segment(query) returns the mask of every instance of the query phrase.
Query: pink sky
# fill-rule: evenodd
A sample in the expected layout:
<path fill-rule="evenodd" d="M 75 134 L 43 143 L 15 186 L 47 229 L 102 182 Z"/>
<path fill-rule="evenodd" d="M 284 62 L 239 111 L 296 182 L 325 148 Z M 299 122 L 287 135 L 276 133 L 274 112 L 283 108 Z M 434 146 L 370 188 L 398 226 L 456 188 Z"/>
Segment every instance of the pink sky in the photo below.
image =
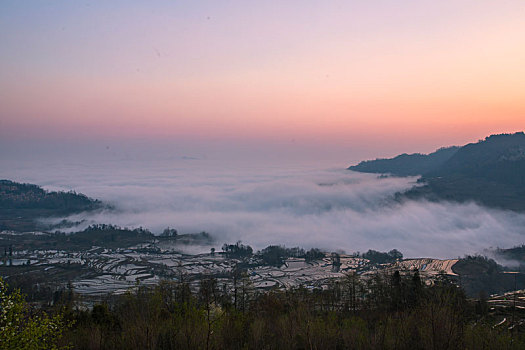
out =
<path fill-rule="evenodd" d="M 80 139 L 173 138 L 206 141 L 273 143 L 293 140 L 351 148 L 373 143 L 380 154 L 388 154 L 393 143 L 410 151 L 427 151 L 443 145 L 466 143 L 493 133 L 523 130 L 525 123 L 525 2 L 521 1 L 326 1 L 275 1 L 181 2 L 167 1 L 155 3 L 132 1 L 58 4 L 26 1 L 3 1 L 0 6 L 0 137 L 7 140 L 71 138 L 71 133 Z"/>

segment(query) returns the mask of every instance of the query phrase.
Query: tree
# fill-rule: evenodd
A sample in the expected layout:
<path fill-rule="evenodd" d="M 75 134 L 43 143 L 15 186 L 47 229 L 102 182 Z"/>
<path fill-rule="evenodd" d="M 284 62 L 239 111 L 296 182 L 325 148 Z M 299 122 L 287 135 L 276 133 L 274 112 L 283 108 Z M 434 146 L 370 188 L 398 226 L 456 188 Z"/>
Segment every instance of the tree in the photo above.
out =
<path fill-rule="evenodd" d="M 252 246 L 244 245 L 240 242 L 242 241 L 239 241 L 235 243 L 237 244 L 227 244 L 225 243 L 222 247 L 222 249 L 226 256 L 232 258 L 248 258 L 252 256 L 253 252 Z"/>
<path fill-rule="evenodd" d="M 320 251 L 319 249 L 315 248 L 311 248 L 310 250 L 305 253 L 305 261 L 310 262 L 315 260 L 319 260 L 325 257 L 325 254 Z"/>
<path fill-rule="evenodd" d="M 31 311 L 23 296 L 18 289 L 9 293 L 7 284 L 0 277 L 0 349 L 59 349 L 58 342 L 62 336 L 63 330 L 70 326 L 65 324 L 62 313 L 60 313 L 50 318 L 46 313 L 35 313 Z"/>
<path fill-rule="evenodd" d="M 213 278 L 209 278 L 201 280 L 200 285 L 199 294 L 200 300 L 204 308 L 204 310 L 207 328 L 206 335 L 206 349 L 209 349 L 211 346 L 211 337 L 213 332 L 213 328 L 216 323 L 224 316 L 224 311 L 220 307 L 217 298 L 218 291 L 217 290 L 217 280 Z"/>
<path fill-rule="evenodd" d="M 334 252 L 331 253 L 332 269 L 333 271 L 338 272 L 341 265 L 340 259 L 340 255 L 338 253 Z"/>
<path fill-rule="evenodd" d="M 176 229 L 172 229 L 168 227 L 162 231 L 164 232 L 160 235 L 163 237 L 175 237 L 179 234 L 178 233 Z"/>
<path fill-rule="evenodd" d="M 401 260 L 403 258 L 403 254 L 399 251 L 397 249 L 393 249 L 389 251 L 388 254 L 394 262 L 396 260 Z"/>

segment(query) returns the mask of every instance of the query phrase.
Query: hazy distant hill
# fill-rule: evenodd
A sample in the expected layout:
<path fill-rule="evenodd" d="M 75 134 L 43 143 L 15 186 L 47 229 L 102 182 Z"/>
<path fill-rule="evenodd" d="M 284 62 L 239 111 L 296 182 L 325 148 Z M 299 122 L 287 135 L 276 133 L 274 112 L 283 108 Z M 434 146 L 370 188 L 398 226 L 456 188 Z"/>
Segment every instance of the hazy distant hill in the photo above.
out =
<path fill-rule="evenodd" d="M 34 230 L 38 228 L 35 219 L 39 217 L 59 216 L 102 208 L 102 202 L 92 199 L 82 194 L 74 192 L 53 192 L 45 190 L 36 185 L 19 183 L 8 180 L 0 180 L 0 230 Z"/>
<path fill-rule="evenodd" d="M 525 210 L 525 136 L 523 132 L 512 134 L 503 134 L 490 136 L 476 143 L 472 143 L 462 147 L 442 149 L 429 155 L 419 155 L 405 156 L 405 161 L 401 162 L 398 157 L 391 159 L 362 162 L 356 166 L 348 168 L 355 171 L 381 173 L 389 173 L 400 176 L 421 174 L 424 186 L 414 188 L 403 194 L 410 198 L 417 198 L 424 197 L 431 200 L 444 199 L 458 201 L 474 200 L 486 205 L 516 210 Z"/>
<path fill-rule="evenodd" d="M 461 176 L 477 178 L 482 178 L 504 184 L 525 187 L 525 133 L 511 134 L 493 135 L 480 142 L 469 144 L 460 148 L 457 152 L 441 166 L 430 173 L 429 175 L 436 176 Z"/>
<path fill-rule="evenodd" d="M 421 175 L 437 169 L 453 156 L 460 147 L 455 147 L 442 148 L 428 155 L 418 153 L 414 154 L 403 154 L 390 159 L 380 159 L 364 161 L 360 162 L 358 165 L 349 167 L 348 169 L 361 172 L 372 173 L 389 173 L 400 176 Z"/>

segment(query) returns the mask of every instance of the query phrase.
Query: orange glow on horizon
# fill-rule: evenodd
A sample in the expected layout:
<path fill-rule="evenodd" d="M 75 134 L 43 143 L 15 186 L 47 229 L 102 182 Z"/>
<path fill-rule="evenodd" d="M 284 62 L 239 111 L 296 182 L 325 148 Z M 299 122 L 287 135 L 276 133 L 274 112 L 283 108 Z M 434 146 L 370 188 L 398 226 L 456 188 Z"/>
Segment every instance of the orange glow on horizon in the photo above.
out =
<path fill-rule="evenodd" d="M 525 35 L 524 8 L 520 2 L 511 2 L 505 5 L 448 3 L 378 8 L 362 5 L 345 5 L 340 9 L 327 5 L 316 5 L 307 13 L 293 16 L 295 7 L 285 4 L 276 15 L 271 4 L 249 15 L 235 7 L 233 15 L 224 9 L 215 8 L 217 20 L 203 23 L 194 8 L 170 9 L 145 16 L 139 24 L 134 21 L 139 7 L 127 10 L 115 25 L 97 18 L 99 8 L 91 14 L 76 14 L 78 21 L 63 24 L 70 32 L 54 32 L 46 37 L 48 45 L 39 44 L 39 33 L 6 22 L 0 29 L 12 35 L 0 40 L 9 49 L 0 55 L 2 78 L 0 82 L 0 136 L 5 137 L 55 137 L 77 131 L 81 137 L 169 137 L 273 140 L 298 138 L 342 142 L 348 139 L 383 139 L 385 144 L 397 138 L 408 137 L 414 140 L 450 135 L 450 140 L 501 131 L 523 130 L 525 115 L 525 47 L 522 42 Z M 95 18 L 110 31 L 103 37 L 87 24 Z M 43 28 L 54 31 L 52 22 L 43 24 Z M 37 10 L 30 15 L 40 19 Z"/>

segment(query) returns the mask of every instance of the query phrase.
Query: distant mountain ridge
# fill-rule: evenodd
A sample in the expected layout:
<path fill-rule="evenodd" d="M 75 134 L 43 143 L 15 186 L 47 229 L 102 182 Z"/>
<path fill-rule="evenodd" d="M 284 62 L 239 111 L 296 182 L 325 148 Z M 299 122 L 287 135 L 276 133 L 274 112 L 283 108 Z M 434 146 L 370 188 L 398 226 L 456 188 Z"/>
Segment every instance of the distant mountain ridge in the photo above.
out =
<path fill-rule="evenodd" d="M 425 185 L 415 187 L 403 194 L 406 198 L 426 198 L 432 200 L 443 199 L 457 201 L 465 201 L 472 200 L 488 206 L 521 211 L 525 211 L 525 135 L 522 131 L 514 134 L 504 134 L 492 135 L 478 142 L 459 147 L 444 148 L 428 155 L 415 154 L 411 155 L 403 155 L 390 159 L 380 159 L 362 162 L 347 169 L 355 171 L 373 173 L 388 173 L 399 176 L 422 175 L 420 182 Z"/>
<path fill-rule="evenodd" d="M 522 131 L 522 133 L 493 135 L 480 142 L 468 144 L 460 148 L 457 152 L 440 167 L 429 173 L 434 176 L 449 176 L 452 174 L 480 178 L 485 178 L 493 181 L 520 186 L 525 186 L 525 135 Z"/>
<path fill-rule="evenodd" d="M 460 147 L 453 146 L 452 147 L 442 148 L 428 155 L 419 153 L 411 154 L 402 154 L 390 159 L 381 159 L 362 161 L 357 165 L 348 167 L 349 170 L 370 173 L 389 173 L 400 176 L 412 176 L 424 174 L 436 170 L 441 166 L 455 154 Z"/>

